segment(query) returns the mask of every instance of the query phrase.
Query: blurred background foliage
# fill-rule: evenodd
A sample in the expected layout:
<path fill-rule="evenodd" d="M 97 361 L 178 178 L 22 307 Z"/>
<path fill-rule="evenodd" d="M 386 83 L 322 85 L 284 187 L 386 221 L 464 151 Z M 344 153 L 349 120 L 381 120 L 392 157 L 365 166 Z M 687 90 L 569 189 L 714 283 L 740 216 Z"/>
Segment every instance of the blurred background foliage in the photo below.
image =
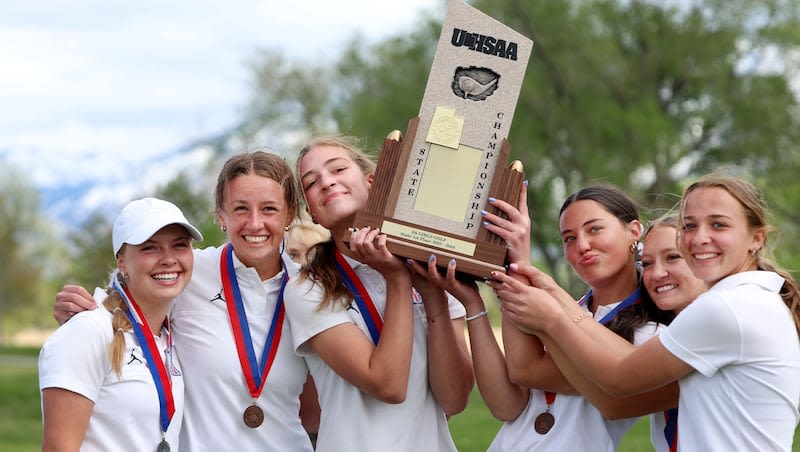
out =
<path fill-rule="evenodd" d="M 698 176 L 719 169 L 748 178 L 763 190 L 781 238 L 775 252 L 778 263 L 790 269 L 797 268 L 800 206 L 800 126 L 800 0 L 684 0 L 680 1 L 606 0 L 474 0 L 470 4 L 535 41 L 509 138 L 513 157 L 525 165 L 532 230 L 532 260 L 555 277 L 577 297 L 585 288 L 563 261 L 557 225 L 560 204 L 568 194 L 589 183 L 606 182 L 620 186 L 641 204 L 644 221 L 674 207 L 684 186 Z M 446 8 L 444 0 L 440 8 L 421 15 L 415 26 L 403 33 L 369 45 L 356 34 L 345 48 L 332 48 L 330 61 L 303 61 L 277 49 L 263 49 L 250 59 L 251 98 L 238 125 L 218 135 L 189 145 L 211 148 L 211 158 L 202 174 L 183 173 L 151 194 L 175 201 L 204 232 L 207 244 L 219 244 L 225 238 L 214 221 L 213 194 L 216 174 L 228 156 L 266 143 L 291 162 L 306 139 L 321 133 L 340 133 L 359 137 L 365 149 L 375 154 L 387 133 L 396 128 L 404 132 L 409 120 L 417 115 Z M 110 254 L 110 222 L 107 212 L 96 212 L 65 240 L 58 240 L 40 211 L 37 193 L 13 167 L 4 162 L 0 182 L 0 311 L 0 338 L 6 342 L 13 332 L 27 326 L 54 327 L 51 312 L 55 292 L 66 282 L 92 287 L 103 284 L 113 264 Z"/>

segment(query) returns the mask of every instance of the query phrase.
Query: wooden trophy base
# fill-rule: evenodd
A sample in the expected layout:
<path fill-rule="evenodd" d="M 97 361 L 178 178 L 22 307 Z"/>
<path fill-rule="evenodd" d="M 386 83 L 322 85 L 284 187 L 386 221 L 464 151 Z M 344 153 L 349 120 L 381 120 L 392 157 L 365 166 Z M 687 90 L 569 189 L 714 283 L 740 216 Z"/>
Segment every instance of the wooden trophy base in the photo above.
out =
<path fill-rule="evenodd" d="M 406 221 L 395 212 L 401 184 L 411 155 L 411 149 L 420 119 L 415 117 L 409 123 L 405 140 L 398 131 L 392 132 L 383 143 L 366 209 L 357 213 L 352 227 L 361 228 L 366 226 L 379 229 L 387 235 L 387 247 L 395 255 L 416 260 L 426 265 L 431 255 L 436 256 L 437 266 L 445 270 L 451 260 L 455 259 L 459 276 L 471 279 L 489 279 L 493 271 L 505 272 L 507 248 L 504 240 L 482 227 L 474 239 L 443 231 L 434 227 Z M 524 176 L 516 164 L 511 167 L 499 167 L 491 183 L 488 196 L 503 200 L 514 206 L 518 205 L 520 186 Z M 510 144 L 504 139 L 498 161 L 506 163 L 510 150 Z M 504 217 L 502 212 L 486 204 L 485 210 Z M 345 240 L 349 239 L 348 232 Z"/>

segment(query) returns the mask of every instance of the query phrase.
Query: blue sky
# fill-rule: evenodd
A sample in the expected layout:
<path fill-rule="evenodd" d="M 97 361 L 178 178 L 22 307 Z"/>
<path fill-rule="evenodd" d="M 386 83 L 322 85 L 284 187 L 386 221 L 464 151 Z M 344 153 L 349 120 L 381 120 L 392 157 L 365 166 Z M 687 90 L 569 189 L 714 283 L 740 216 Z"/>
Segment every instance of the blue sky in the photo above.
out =
<path fill-rule="evenodd" d="M 408 28 L 422 11 L 444 15 L 444 0 L 406 0 L 392 4 L 373 0 L 294 0 L 289 2 L 269 0 L 188 0 L 32 0 L 4 3 L 0 21 L 0 156 L 32 176 L 33 185 L 43 188 L 125 178 L 138 162 L 146 161 L 197 138 L 215 134 L 234 123 L 249 95 L 247 61 L 259 48 L 280 49 L 288 55 L 317 60 L 325 58 L 355 32 L 372 41 Z"/>

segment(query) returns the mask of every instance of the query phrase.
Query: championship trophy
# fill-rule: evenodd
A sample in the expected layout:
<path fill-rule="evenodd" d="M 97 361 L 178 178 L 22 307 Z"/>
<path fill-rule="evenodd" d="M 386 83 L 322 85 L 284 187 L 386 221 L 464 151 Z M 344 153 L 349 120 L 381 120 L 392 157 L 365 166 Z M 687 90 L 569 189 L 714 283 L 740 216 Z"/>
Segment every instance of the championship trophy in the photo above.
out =
<path fill-rule="evenodd" d="M 393 254 L 424 262 L 433 254 L 439 266 L 446 267 L 451 258 L 456 260 L 458 273 L 474 278 L 488 278 L 492 271 L 505 271 L 506 245 L 501 238 L 482 227 L 482 209 L 500 215 L 486 201 L 491 197 L 504 200 L 516 207 L 523 176 L 521 162 L 507 163 L 511 149 L 507 138 L 533 44 L 531 40 L 460 0 L 450 0 L 418 117 L 411 119 L 404 137 L 397 131 L 390 133 L 383 143 L 366 209 L 356 215 L 353 226 L 379 228 L 387 237 L 387 247 Z"/>

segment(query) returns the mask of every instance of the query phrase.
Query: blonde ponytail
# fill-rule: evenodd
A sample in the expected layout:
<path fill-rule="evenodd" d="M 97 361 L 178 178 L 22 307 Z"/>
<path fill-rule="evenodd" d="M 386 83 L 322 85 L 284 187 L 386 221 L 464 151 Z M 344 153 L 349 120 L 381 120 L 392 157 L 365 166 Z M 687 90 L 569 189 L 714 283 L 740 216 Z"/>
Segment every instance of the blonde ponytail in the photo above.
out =
<path fill-rule="evenodd" d="M 121 373 L 122 365 L 126 350 L 124 332 L 132 330 L 132 326 L 127 315 L 127 306 L 121 295 L 112 286 L 107 289 L 108 296 L 103 303 L 104 307 L 112 313 L 112 319 L 113 339 L 109 347 L 109 359 L 113 369 L 117 377 L 121 377 Z M 112 279 L 117 277 L 121 285 L 125 284 L 120 273 L 117 271 L 112 274 Z"/>

